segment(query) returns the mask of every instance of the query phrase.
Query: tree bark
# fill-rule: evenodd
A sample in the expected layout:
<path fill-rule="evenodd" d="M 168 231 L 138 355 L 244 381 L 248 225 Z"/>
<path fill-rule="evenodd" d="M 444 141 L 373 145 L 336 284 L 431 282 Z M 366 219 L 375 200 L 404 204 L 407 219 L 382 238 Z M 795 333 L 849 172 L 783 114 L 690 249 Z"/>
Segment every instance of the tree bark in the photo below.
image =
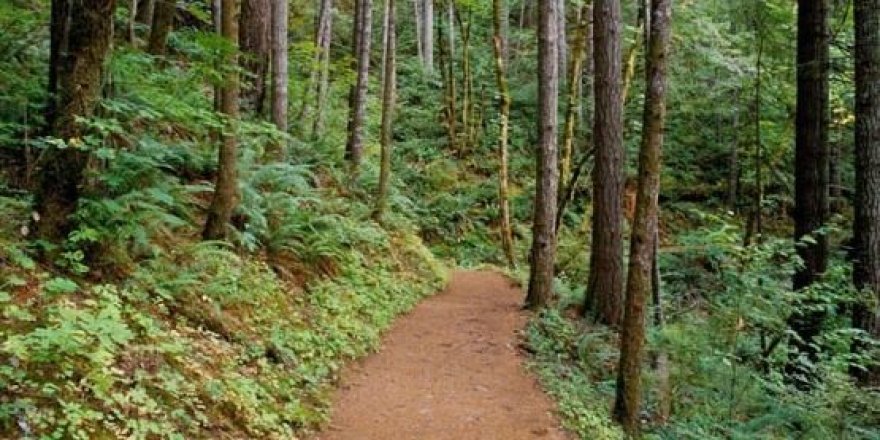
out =
<path fill-rule="evenodd" d="M 856 184 L 854 234 L 854 265 L 853 276 L 856 286 L 871 296 L 854 309 L 853 324 L 875 339 L 880 339 L 880 0 L 855 0 L 854 6 L 855 28 L 855 110 L 856 119 L 855 138 L 855 160 Z M 880 367 L 875 366 L 866 371 L 855 371 L 859 382 L 866 385 L 880 385 Z M 863 351 L 858 343 L 855 351 Z"/>
<path fill-rule="evenodd" d="M 137 23 L 144 25 L 149 28 L 152 28 L 152 23 L 154 12 L 155 0 L 138 0 L 137 5 L 137 11 L 135 19 Z"/>
<path fill-rule="evenodd" d="M 372 23 L 372 0 L 358 0 L 356 11 L 357 18 L 354 33 L 354 57 L 356 61 L 356 69 L 357 75 L 356 82 L 352 87 L 351 93 L 348 129 L 348 137 L 345 155 L 350 164 L 352 172 L 352 180 L 356 179 L 363 153 L 364 124 L 366 115 L 366 97 L 368 88 Z"/>
<path fill-rule="evenodd" d="M 49 242 L 58 242 L 64 239 L 73 228 L 72 216 L 82 192 L 85 171 L 89 160 L 88 152 L 77 147 L 83 135 L 83 128 L 78 119 L 91 117 L 100 98 L 104 65 L 110 51 L 115 0 L 82 0 L 75 4 L 62 0 L 54 0 L 52 4 L 50 81 L 49 86 L 50 97 L 48 126 L 52 135 L 68 143 L 68 148 L 51 148 L 46 150 L 40 163 L 40 174 L 35 196 L 35 206 L 39 217 L 35 225 L 36 237 Z"/>
<path fill-rule="evenodd" d="M 622 316 L 623 265 L 622 196 L 624 184 L 624 162 L 621 81 L 620 0 L 595 0 L 594 6 L 594 100 L 594 142 L 596 147 L 595 168 L 593 175 L 593 200 L 592 245 L 585 311 L 591 312 L 595 321 L 616 327 Z"/>
<path fill-rule="evenodd" d="M 317 83 L 316 105 L 315 114 L 312 130 L 313 137 L 318 137 L 323 134 L 324 126 L 324 120 L 329 90 L 330 47 L 332 40 L 332 28 L 333 6 L 332 0 L 321 0 L 321 2 L 316 39 L 316 46 L 318 50 L 318 64 L 320 70 Z"/>
<path fill-rule="evenodd" d="M 151 31 L 149 38 L 147 51 L 151 54 L 156 55 L 165 55 L 167 51 L 167 39 L 173 27 L 176 4 L 175 0 L 155 0 Z"/>
<path fill-rule="evenodd" d="M 528 308 L 539 309 L 548 305 L 552 299 L 556 245 L 556 233 L 555 222 L 557 206 L 558 166 L 557 131 L 558 91 L 558 0 L 539 0 L 538 53 L 538 75 L 539 139 L 536 155 L 536 195 L 534 204 L 533 237 L 531 252 L 531 266 L 528 293 L 525 303 Z"/>
<path fill-rule="evenodd" d="M 271 21 L 272 27 L 271 49 L 272 85 L 272 121 L 279 131 L 286 132 L 288 128 L 288 11 L 288 0 L 272 0 L 272 17 Z"/>
<path fill-rule="evenodd" d="M 827 0 L 799 0 L 798 5 L 797 87 L 797 111 L 796 118 L 794 238 L 798 253 L 804 264 L 794 275 L 793 284 L 795 290 L 804 289 L 819 279 L 826 270 L 828 255 L 827 238 L 817 231 L 824 226 L 828 216 L 828 91 L 829 39 Z M 824 312 L 810 309 L 797 311 L 789 318 L 789 325 L 798 336 L 792 340 L 792 345 L 812 362 L 817 361 L 818 355 L 814 339 L 819 335 L 824 317 Z M 793 359 L 786 368 L 789 377 L 801 382 L 811 374 L 805 363 Z M 804 236 L 810 236 L 813 240 L 803 241 Z M 800 305 L 805 306 L 810 302 L 805 301 Z"/>
<path fill-rule="evenodd" d="M 447 37 L 449 38 L 444 38 L 443 31 L 444 26 L 441 24 L 438 28 L 438 36 L 440 39 L 439 52 L 442 78 L 444 85 L 444 95 L 445 107 L 444 112 L 448 141 L 448 147 L 450 151 L 458 151 L 457 136 L 457 95 L 455 75 L 455 61 L 452 55 L 454 52 L 454 36 L 450 33 Z M 447 17 L 448 22 L 452 24 L 454 13 L 450 5 L 449 14 Z M 454 27 L 451 24 L 448 26 L 449 32 L 453 32 Z M 448 3 L 452 5 L 452 0 Z"/>
<path fill-rule="evenodd" d="M 651 17 L 650 42 L 646 50 L 646 83 L 647 87 L 643 116 L 644 120 L 639 162 L 639 173 L 635 215 L 632 230 L 624 315 L 620 344 L 620 354 L 614 410 L 614 417 L 631 435 L 639 431 L 639 411 L 641 396 L 641 371 L 645 333 L 645 304 L 651 290 L 654 265 L 655 245 L 658 235 L 658 198 L 660 182 L 661 158 L 666 110 L 665 102 L 666 90 L 667 53 L 670 39 L 671 17 L 671 0 L 651 0 Z"/>
<path fill-rule="evenodd" d="M 387 17 L 385 21 L 387 38 L 386 37 L 385 57 L 383 61 L 384 72 L 381 129 L 380 141 L 381 147 L 380 173 L 376 205 L 374 217 L 381 222 L 387 207 L 392 163 L 393 133 L 393 123 L 395 102 L 396 76 L 396 9 L 394 0 L 386 0 L 386 11 Z"/>
<path fill-rule="evenodd" d="M 241 12 L 239 34 L 240 49 L 242 54 L 241 65 L 248 74 L 243 78 L 242 91 L 242 97 L 246 107 L 258 115 L 265 115 L 265 102 L 268 96 L 267 89 L 267 80 L 269 75 L 270 57 L 273 48 L 270 42 L 270 28 L 273 28 L 272 10 L 273 4 L 276 0 L 241 0 Z"/>
<path fill-rule="evenodd" d="M 493 45 L 495 60 L 496 80 L 499 93 L 499 138 L 498 142 L 499 158 L 499 208 L 501 219 L 501 238 L 502 248 L 509 267 L 516 268 L 516 261 L 510 215 L 508 161 L 509 126 L 511 101 L 508 84 L 504 54 L 504 49 L 507 45 L 502 18 L 506 10 L 504 4 L 507 0 L 493 0 L 493 28 L 494 34 Z"/>
<path fill-rule="evenodd" d="M 421 20 L 422 24 L 422 33 L 421 38 L 424 69 L 427 74 L 433 74 L 434 58 L 434 9 L 433 0 L 418 0 L 423 2 L 421 9 L 422 16 Z"/>
<path fill-rule="evenodd" d="M 220 90 L 220 109 L 226 118 L 218 158 L 218 169 L 214 192 L 202 237 L 207 240 L 226 240 L 228 225 L 238 201 L 237 172 L 237 139 L 236 135 L 239 113 L 239 75 L 236 69 L 230 69 Z M 222 36 L 230 40 L 234 47 L 238 49 L 240 0 L 222 0 Z M 226 66 L 234 66 L 239 64 L 238 50 L 228 53 L 226 60 Z"/>

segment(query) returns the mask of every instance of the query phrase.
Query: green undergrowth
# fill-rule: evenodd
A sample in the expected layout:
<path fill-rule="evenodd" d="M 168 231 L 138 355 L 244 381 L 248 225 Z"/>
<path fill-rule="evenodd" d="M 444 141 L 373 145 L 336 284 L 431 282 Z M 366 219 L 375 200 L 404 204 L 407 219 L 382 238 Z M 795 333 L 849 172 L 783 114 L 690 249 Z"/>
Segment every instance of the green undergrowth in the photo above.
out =
<path fill-rule="evenodd" d="M 265 261 L 214 243 L 181 243 L 175 251 L 137 267 L 125 281 L 93 284 L 40 272 L 27 256 L 4 242 L 2 261 L 13 269 L 5 269 L 0 294 L 2 306 L 0 364 L 0 431 L 5 436 L 35 435 L 40 438 L 288 438 L 327 421 L 328 397 L 342 363 L 372 351 L 395 316 L 410 309 L 420 299 L 440 289 L 445 282 L 445 271 L 413 234 L 375 229 L 377 243 L 351 248 L 346 256 L 332 263 L 333 276 L 314 276 L 304 285 L 278 275 Z"/>
<path fill-rule="evenodd" d="M 870 359 L 853 355 L 849 347 L 864 335 L 850 327 L 845 306 L 861 299 L 849 286 L 850 273 L 842 251 L 835 254 L 824 279 L 809 290 L 809 303 L 791 291 L 790 280 L 798 262 L 789 239 L 767 238 L 762 244 L 742 245 L 742 228 L 729 217 L 680 206 L 666 211 L 664 224 L 682 232 L 665 231 L 659 256 L 665 324 L 658 328 L 650 306 L 642 381 L 642 437 L 658 439 L 787 439 L 879 439 L 880 395 L 876 389 L 855 387 L 847 371 L 866 364 Z M 583 439 L 611 439 L 623 436 L 610 420 L 610 409 L 614 399 L 619 335 L 606 327 L 590 324 L 581 314 L 585 288 L 563 276 L 557 282 L 558 303 L 533 317 L 527 329 L 527 347 L 531 355 L 531 365 L 547 392 L 556 400 L 565 425 Z M 827 314 L 819 340 L 824 352 L 815 363 L 792 351 L 787 323 L 788 316 L 819 308 Z M 810 387 L 800 388 L 785 379 L 785 370 L 791 362 L 799 362 L 818 372 Z M 839 243 L 843 237 L 832 224 L 827 233 L 832 243 Z M 666 369 L 658 369 L 653 361 L 661 353 L 669 360 Z M 661 407 L 670 407 L 668 418 L 661 415 Z"/>
<path fill-rule="evenodd" d="M 392 194 L 390 211 L 380 224 L 373 219 L 372 194 L 379 168 L 368 163 L 354 186 L 341 159 L 343 111 L 328 114 L 328 136 L 306 141 L 290 137 L 255 117 L 240 123 L 239 204 L 233 216 L 228 242 L 201 242 L 199 235 L 210 198 L 216 162 L 216 132 L 223 118 L 212 111 L 202 74 L 215 71 L 213 58 L 224 46 L 204 34 L 172 41 L 187 63 L 171 60 L 162 67 L 141 52 L 118 50 L 109 66 L 116 79 L 112 94 L 103 100 L 97 116 L 85 122 L 92 134 L 81 141 L 98 159 L 75 216 L 77 226 L 59 246 L 30 238 L 31 200 L 23 193 L 0 199 L 0 438 L 91 439 L 132 438 L 290 439 L 313 430 L 328 421 L 329 397 L 343 363 L 373 351 L 394 319 L 446 284 L 446 270 L 419 237 L 411 202 L 399 193 Z M 266 146 L 281 142 L 289 145 L 289 161 L 266 161 Z M 39 264 L 35 254 L 54 255 L 51 265 Z M 340 80 L 332 90 L 342 97 L 349 83 Z M 367 153 L 372 163 L 376 144 L 369 139 Z"/>

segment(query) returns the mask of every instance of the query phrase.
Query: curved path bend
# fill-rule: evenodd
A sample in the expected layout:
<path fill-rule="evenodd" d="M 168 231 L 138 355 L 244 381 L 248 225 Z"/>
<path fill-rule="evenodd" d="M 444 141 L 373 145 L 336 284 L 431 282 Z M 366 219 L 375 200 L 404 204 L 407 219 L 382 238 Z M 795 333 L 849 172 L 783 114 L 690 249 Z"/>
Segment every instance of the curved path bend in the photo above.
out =
<path fill-rule="evenodd" d="M 409 314 L 401 318 L 384 338 L 381 351 L 345 369 L 335 400 L 331 422 L 325 431 L 314 436 L 316 440 L 486 440 L 568 439 L 555 416 L 553 404 L 524 369 L 522 355 L 517 351 L 518 331 L 522 329 L 527 317 L 520 309 L 522 294 L 504 275 L 492 272 L 457 272 L 445 292 L 425 300 Z"/>

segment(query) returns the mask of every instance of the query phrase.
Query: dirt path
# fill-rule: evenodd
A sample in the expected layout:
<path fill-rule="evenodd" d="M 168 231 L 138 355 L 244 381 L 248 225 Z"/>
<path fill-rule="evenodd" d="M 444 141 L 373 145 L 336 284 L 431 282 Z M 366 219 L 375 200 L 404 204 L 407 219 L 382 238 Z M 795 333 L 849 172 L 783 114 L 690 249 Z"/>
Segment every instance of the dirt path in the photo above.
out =
<path fill-rule="evenodd" d="M 321 440 L 470 440 L 567 439 L 553 415 L 553 406 L 532 378 L 524 372 L 521 355 L 516 350 L 517 331 L 524 326 L 525 316 L 519 309 L 522 293 L 500 274 L 489 272 L 458 272 L 445 292 L 423 302 L 411 313 L 401 319 L 385 338 L 382 350 L 351 367 L 343 375 L 342 385 L 336 397 L 331 425 L 315 438 Z"/>

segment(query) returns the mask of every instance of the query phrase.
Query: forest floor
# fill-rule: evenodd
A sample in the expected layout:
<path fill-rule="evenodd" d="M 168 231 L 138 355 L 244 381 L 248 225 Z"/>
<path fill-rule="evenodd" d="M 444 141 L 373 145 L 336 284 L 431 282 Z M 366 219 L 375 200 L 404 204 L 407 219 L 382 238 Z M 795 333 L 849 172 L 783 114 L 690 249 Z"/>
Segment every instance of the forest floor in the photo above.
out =
<path fill-rule="evenodd" d="M 402 439 L 406 440 L 565 439 L 570 438 L 560 427 L 553 405 L 524 367 L 524 356 L 518 351 L 519 335 L 528 315 L 520 309 L 523 292 L 499 272 L 455 272 L 449 287 L 444 292 L 426 300 L 396 324 L 386 335 L 380 352 L 354 364 L 345 371 L 335 399 L 331 424 L 314 440 L 373 440 Z"/>

